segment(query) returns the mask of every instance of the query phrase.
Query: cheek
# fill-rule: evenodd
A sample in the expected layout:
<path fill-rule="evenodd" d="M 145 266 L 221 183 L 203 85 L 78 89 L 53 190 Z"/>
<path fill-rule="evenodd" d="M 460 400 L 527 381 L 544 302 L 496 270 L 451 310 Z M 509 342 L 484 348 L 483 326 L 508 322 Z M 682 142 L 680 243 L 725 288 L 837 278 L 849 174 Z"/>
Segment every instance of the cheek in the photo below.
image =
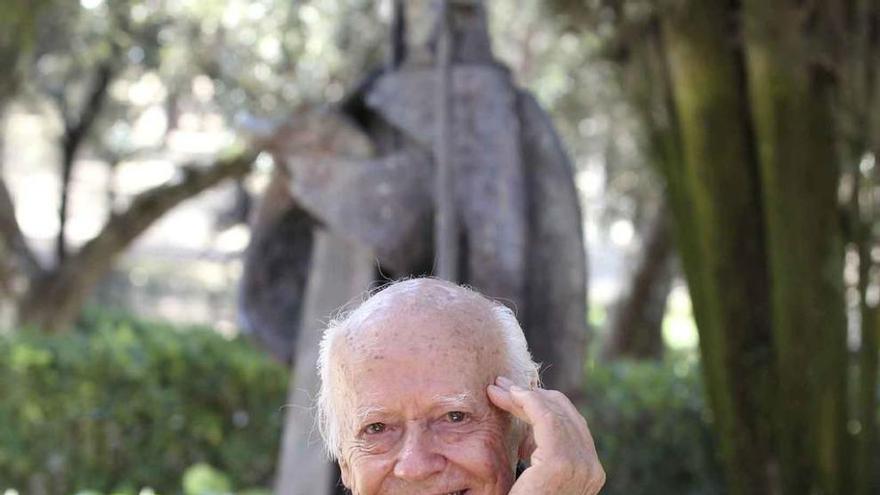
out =
<path fill-rule="evenodd" d="M 447 438 L 447 448 L 445 454 L 449 461 L 483 483 L 489 483 L 503 486 L 507 488 L 512 485 L 513 477 L 511 452 L 507 435 L 507 429 L 502 426 L 498 422 L 494 421 L 487 425 L 476 425 L 474 429 L 465 434 Z"/>
<path fill-rule="evenodd" d="M 388 456 L 371 454 L 363 451 L 353 451 L 347 456 L 349 489 L 355 494 L 360 495 L 372 495 L 380 492 L 380 488 L 386 479 L 390 479 L 392 475 L 394 465 L 393 460 Z"/>

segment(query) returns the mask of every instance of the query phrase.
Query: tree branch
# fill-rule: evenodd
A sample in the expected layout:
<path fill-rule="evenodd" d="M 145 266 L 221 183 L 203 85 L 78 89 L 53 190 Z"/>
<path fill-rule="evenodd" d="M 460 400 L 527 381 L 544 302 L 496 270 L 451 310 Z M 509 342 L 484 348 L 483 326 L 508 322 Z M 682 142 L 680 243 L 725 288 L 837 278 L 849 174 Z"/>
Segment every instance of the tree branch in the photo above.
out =
<path fill-rule="evenodd" d="M 90 266 L 106 256 L 115 254 L 126 247 L 158 219 L 180 203 L 227 179 L 242 177 L 248 173 L 259 152 L 254 150 L 247 150 L 228 158 L 220 159 L 215 165 L 208 167 L 201 167 L 191 164 L 184 166 L 184 177 L 180 182 L 156 187 L 137 196 L 126 211 L 111 218 L 99 234 L 83 246 L 81 250 L 70 258 L 70 264 L 81 267 Z"/>
<path fill-rule="evenodd" d="M 216 185 L 226 179 L 242 177 L 250 171 L 260 150 L 249 149 L 229 157 L 221 159 L 214 165 L 209 167 L 184 166 L 183 178 L 178 182 L 156 187 L 137 196 L 126 211 L 112 216 L 99 234 L 87 243 L 76 253 L 68 257 L 60 266 L 32 288 L 23 304 L 20 315 L 21 323 L 34 326 L 49 331 L 65 329 L 70 326 L 78 314 L 84 301 L 104 275 L 111 269 L 115 260 L 134 240 L 167 212 L 182 202 Z"/>
<path fill-rule="evenodd" d="M 61 141 L 62 151 L 61 192 L 59 212 L 59 229 L 56 250 L 59 264 L 63 261 L 66 255 L 66 230 L 69 189 L 70 182 L 73 171 L 75 157 L 82 143 L 88 134 L 105 104 L 108 89 L 116 70 L 114 64 L 116 51 L 114 48 L 112 56 L 101 63 L 96 70 L 94 79 L 90 88 L 86 102 L 78 117 L 74 119 L 66 115 L 66 100 L 62 97 L 59 102 L 64 120 L 64 133 Z"/>
<path fill-rule="evenodd" d="M 64 115 L 64 134 L 63 141 L 65 145 L 75 149 L 81 143 L 100 113 L 106 101 L 106 94 L 115 74 L 114 62 L 111 56 L 97 67 L 94 79 L 88 93 L 88 98 L 79 115 L 75 119 Z"/>

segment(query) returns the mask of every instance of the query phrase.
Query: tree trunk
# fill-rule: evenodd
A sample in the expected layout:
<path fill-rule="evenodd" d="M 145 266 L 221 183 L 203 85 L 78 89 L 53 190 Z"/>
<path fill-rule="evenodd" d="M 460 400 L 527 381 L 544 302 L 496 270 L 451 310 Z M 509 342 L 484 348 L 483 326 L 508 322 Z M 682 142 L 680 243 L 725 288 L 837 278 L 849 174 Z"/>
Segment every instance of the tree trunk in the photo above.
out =
<path fill-rule="evenodd" d="M 675 2 L 652 2 L 654 18 L 626 2 L 602 3 L 615 12 L 618 32 L 608 51 L 635 95 L 633 106 L 646 128 L 649 156 L 665 176 L 676 236 L 698 323 L 706 388 L 715 419 L 730 493 L 839 494 L 876 493 L 876 446 L 878 334 L 877 308 L 862 306 L 862 346 L 856 359 L 847 360 L 843 270 L 843 240 L 838 201 L 838 150 L 843 147 L 857 163 L 880 140 L 880 112 L 876 111 L 880 92 L 880 2 L 839 2 L 684 0 Z M 857 243 L 863 264 L 859 292 L 867 294 L 868 263 L 876 240 Z M 875 207 L 857 204 L 854 216 L 863 228 L 876 228 Z M 674 103 L 668 113 L 658 104 L 667 87 Z M 847 423 L 862 426 L 851 442 L 846 433 Z M 872 182 L 867 203 L 876 202 L 877 186 Z M 848 372 L 859 380 L 856 387 L 847 383 Z M 654 37 L 655 19 L 659 19 L 661 38 Z M 556 1 L 561 8 L 570 8 L 575 2 Z M 857 406 L 853 415 L 846 414 L 849 403 Z M 629 10 L 641 12 L 627 18 Z"/>
<path fill-rule="evenodd" d="M 880 358 L 880 311 L 877 307 L 869 308 L 865 307 L 862 312 L 862 339 L 859 354 L 859 385 L 856 392 L 857 402 L 856 417 L 860 426 L 860 430 L 856 438 L 855 463 L 855 487 L 853 491 L 856 495 L 868 495 L 878 493 L 880 482 L 878 478 L 877 447 L 878 358 Z"/>
<path fill-rule="evenodd" d="M 16 219 L 13 202 L 2 176 L 4 152 L 3 143 L 5 136 L 0 135 L 0 326 L 11 324 L 17 317 L 15 303 L 22 291 L 27 290 L 27 282 L 31 276 L 38 274 L 42 269 L 31 251 L 26 244 Z M 5 120 L 7 105 L 19 88 L 21 76 L 21 62 L 29 55 L 35 40 L 36 17 L 47 2 L 42 0 L 14 0 L 3 7 L 3 14 L 0 18 L 0 64 L 4 69 L 0 75 L 0 133 L 5 132 Z"/>
<path fill-rule="evenodd" d="M 720 0 L 694 0 L 664 12 L 662 27 L 682 148 L 683 164 L 666 170 L 670 204 L 676 215 L 676 229 L 699 330 L 706 387 L 715 419 L 730 494 L 778 493 L 773 471 L 775 463 L 770 438 L 772 431 L 773 358 L 767 290 L 768 283 L 758 173 L 751 135 L 742 64 L 731 41 L 737 36 L 731 29 L 728 2 Z"/>
<path fill-rule="evenodd" d="M 772 318 L 780 383 L 777 408 L 782 482 L 786 493 L 850 493 L 842 483 L 846 467 L 842 461 L 846 422 L 846 355 L 841 228 L 837 208 L 837 163 L 830 102 L 830 78 L 815 65 L 809 35 L 800 12 L 781 0 L 748 0 L 744 1 L 745 34 L 751 105 L 759 146 L 772 294 Z"/>
<path fill-rule="evenodd" d="M 180 203 L 226 179 L 240 177 L 249 172 L 257 154 L 249 150 L 222 160 L 209 168 L 190 168 L 184 172 L 184 178 L 177 183 L 158 187 L 139 195 L 125 212 L 112 217 L 99 234 L 55 269 L 36 280 L 21 302 L 19 309 L 19 323 L 24 326 L 31 326 L 48 331 L 60 331 L 70 327 L 78 315 L 84 302 L 103 276 L 109 272 L 118 256 L 142 233 L 163 215 Z"/>
<path fill-rule="evenodd" d="M 611 328 L 609 344 L 605 350 L 606 358 L 662 359 L 664 347 L 662 332 L 662 325 L 665 314 L 667 299 L 671 289 L 673 277 L 674 254 L 670 237 L 669 218 L 667 208 L 663 206 L 650 226 L 642 247 L 642 256 L 633 274 L 627 291 L 616 306 Z"/>
<path fill-rule="evenodd" d="M 29 289 L 33 281 L 43 274 L 43 269 L 26 242 L 15 216 L 15 208 L 10 194 L 1 175 L 0 178 L 0 328 L 10 328 L 18 318 L 18 310 L 17 303 Z M 2 136 L 0 136 L 0 156 L 2 156 Z"/>

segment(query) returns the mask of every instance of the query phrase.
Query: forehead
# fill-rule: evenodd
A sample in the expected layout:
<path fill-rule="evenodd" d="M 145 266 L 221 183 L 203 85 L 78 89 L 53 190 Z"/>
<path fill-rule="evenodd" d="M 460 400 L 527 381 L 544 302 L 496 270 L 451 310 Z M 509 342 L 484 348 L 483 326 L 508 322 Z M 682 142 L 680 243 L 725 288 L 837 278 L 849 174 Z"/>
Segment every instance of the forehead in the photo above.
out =
<path fill-rule="evenodd" d="M 503 355 L 499 334 L 490 319 L 478 312 L 425 310 L 421 311 L 388 314 L 346 333 L 334 355 L 337 387 L 351 407 L 415 408 L 427 407 L 450 398 L 468 396 L 483 398 L 485 386 L 500 372 Z"/>

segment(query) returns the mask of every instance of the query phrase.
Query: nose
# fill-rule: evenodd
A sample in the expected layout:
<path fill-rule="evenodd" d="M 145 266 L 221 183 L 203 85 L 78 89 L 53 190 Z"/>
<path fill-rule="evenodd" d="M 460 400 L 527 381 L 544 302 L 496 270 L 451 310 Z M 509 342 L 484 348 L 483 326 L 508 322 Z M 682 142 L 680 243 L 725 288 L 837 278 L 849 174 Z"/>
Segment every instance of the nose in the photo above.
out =
<path fill-rule="evenodd" d="M 430 432 L 426 431 L 424 427 L 415 426 L 407 429 L 403 444 L 394 467 L 394 474 L 397 478 L 407 481 L 422 481 L 443 470 L 446 462 L 445 458 L 440 454 L 436 452 L 432 445 L 433 443 Z"/>

